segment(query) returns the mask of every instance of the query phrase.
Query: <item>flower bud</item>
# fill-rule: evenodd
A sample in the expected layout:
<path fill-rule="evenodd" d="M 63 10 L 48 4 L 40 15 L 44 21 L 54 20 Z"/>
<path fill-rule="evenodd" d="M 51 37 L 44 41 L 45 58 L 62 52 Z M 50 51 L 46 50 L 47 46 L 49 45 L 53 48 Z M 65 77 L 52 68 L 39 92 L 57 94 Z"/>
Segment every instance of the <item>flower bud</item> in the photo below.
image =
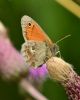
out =
<path fill-rule="evenodd" d="M 53 57 L 46 62 L 48 71 L 51 78 L 61 83 L 65 89 L 68 96 L 69 100 L 80 100 L 80 76 L 78 76 L 76 72 L 73 70 L 72 65 L 71 65 L 60 58 L 57 57 Z"/>

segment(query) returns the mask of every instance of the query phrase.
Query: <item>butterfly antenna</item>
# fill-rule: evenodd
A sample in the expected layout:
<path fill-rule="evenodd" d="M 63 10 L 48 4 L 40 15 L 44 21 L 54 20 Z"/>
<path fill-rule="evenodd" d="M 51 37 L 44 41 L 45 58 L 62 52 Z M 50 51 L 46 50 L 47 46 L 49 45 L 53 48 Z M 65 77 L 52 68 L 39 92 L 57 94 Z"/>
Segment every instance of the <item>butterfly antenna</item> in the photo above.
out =
<path fill-rule="evenodd" d="M 70 34 L 68 35 L 67 35 L 56 42 L 56 44 L 65 39 L 71 36 L 71 34 Z"/>
<path fill-rule="evenodd" d="M 56 42 L 56 44 L 65 39 L 69 37 L 70 36 L 72 35 L 70 34 L 68 35 L 67 35 Z M 61 57 L 61 52 L 59 51 L 56 53 L 59 54 L 60 59 Z"/>

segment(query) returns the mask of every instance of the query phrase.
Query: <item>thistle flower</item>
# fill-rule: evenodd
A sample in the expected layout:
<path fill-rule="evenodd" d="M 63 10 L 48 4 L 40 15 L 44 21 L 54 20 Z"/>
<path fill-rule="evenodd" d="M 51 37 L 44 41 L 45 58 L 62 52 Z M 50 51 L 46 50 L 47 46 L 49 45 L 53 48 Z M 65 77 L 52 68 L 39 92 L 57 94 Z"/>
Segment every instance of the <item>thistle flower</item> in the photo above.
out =
<path fill-rule="evenodd" d="M 56 57 L 53 57 L 46 62 L 48 71 L 51 78 L 61 83 L 64 87 L 68 96 L 69 100 L 80 100 L 80 76 L 78 76 L 76 72 L 73 70 L 72 65 L 71 65 L 60 58 Z"/>
<path fill-rule="evenodd" d="M 6 78 L 10 78 L 12 76 L 19 76 L 20 73 L 25 71 L 26 69 L 25 63 L 22 56 L 21 55 L 13 46 L 9 38 L 8 37 L 7 31 L 4 25 L 0 22 L 0 74 L 1 72 L 3 77 L 4 75 Z"/>
<path fill-rule="evenodd" d="M 33 67 L 29 69 L 29 73 L 31 77 L 35 78 L 35 79 L 40 81 L 39 77 L 40 78 L 44 80 L 45 78 L 46 77 L 47 77 L 48 72 L 46 68 L 46 64 L 41 65 L 43 66 L 37 68 L 33 68 Z"/>
<path fill-rule="evenodd" d="M 40 67 L 36 68 L 32 67 L 29 69 L 27 78 L 37 89 L 41 90 L 42 85 L 48 76 L 48 72 L 46 68 L 46 64 L 44 64 Z"/>
<path fill-rule="evenodd" d="M 14 48 L 8 39 L 7 40 L 3 39 L 0 39 L 0 48 L 1 46 L 0 51 L 0 70 L 3 75 L 8 78 L 12 76 L 16 76 L 17 75 L 26 69 L 24 60 L 23 59 L 19 52 Z"/>

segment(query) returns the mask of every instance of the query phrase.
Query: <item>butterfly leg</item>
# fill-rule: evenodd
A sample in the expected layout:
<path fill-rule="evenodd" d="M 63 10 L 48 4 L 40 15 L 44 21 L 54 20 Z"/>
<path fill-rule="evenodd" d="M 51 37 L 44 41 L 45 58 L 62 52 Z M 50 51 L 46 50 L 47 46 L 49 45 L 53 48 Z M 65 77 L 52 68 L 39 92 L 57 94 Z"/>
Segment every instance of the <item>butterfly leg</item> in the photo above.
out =
<path fill-rule="evenodd" d="M 61 58 L 61 52 L 59 51 L 57 51 L 55 55 Z"/>
<path fill-rule="evenodd" d="M 55 56 L 61 57 L 61 53 L 59 49 L 59 46 L 57 44 L 53 44 L 53 46 L 51 48 L 52 55 Z"/>

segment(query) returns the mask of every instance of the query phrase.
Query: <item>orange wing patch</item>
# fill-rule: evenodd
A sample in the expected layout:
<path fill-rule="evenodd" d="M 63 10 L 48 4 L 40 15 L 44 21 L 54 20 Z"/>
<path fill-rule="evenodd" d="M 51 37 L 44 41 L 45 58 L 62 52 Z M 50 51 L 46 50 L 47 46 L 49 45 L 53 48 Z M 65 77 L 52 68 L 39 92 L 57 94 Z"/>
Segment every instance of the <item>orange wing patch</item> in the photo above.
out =
<path fill-rule="evenodd" d="M 46 36 L 45 38 L 44 34 L 40 29 L 35 23 L 29 23 L 29 24 L 26 28 L 26 34 L 25 35 L 28 40 L 33 40 L 42 41 L 46 41 Z"/>

